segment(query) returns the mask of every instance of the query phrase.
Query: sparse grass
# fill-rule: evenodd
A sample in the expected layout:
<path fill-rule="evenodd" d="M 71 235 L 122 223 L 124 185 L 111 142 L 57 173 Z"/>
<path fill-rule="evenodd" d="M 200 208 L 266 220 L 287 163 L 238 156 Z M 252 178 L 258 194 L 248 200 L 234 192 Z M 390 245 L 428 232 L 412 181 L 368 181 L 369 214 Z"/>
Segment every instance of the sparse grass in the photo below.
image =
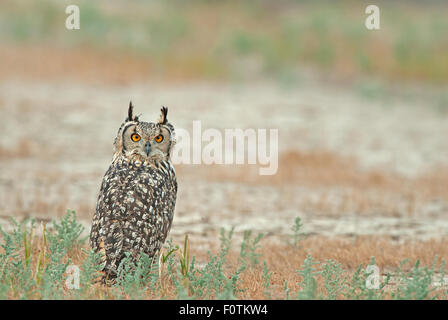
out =
<path fill-rule="evenodd" d="M 191 252 L 189 239 L 186 235 L 181 251 L 172 241 L 167 241 L 162 257 L 153 259 L 143 254 L 135 265 L 128 259 L 124 259 L 120 265 L 116 283 L 109 288 L 96 283 L 101 269 L 101 257 L 82 245 L 79 239 L 81 227 L 76 221 L 74 213 L 69 211 L 52 232 L 43 226 L 39 237 L 34 231 L 34 222 L 16 223 L 13 231 L 8 233 L 1 230 L 0 268 L 0 297 L 4 299 L 447 299 L 444 258 L 448 256 L 447 244 L 445 240 L 414 244 L 398 245 L 386 240 L 365 239 L 361 240 L 320 239 L 316 244 L 312 238 L 303 240 L 303 249 L 283 244 L 263 243 L 261 234 L 253 238 L 249 232 L 244 233 L 240 253 L 232 249 L 233 229 L 227 234 L 223 229 L 217 253 Z M 68 265 L 80 266 L 79 289 L 69 289 L 67 282 Z M 373 273 L 367 266 L 377 266 L 380 271 L 378 288 L 369 287 Z M 349 249 L 350 254 L 335 253 L 335 247 L 344 248 L 343 242 L 352 241 Z M 379 259 L 366 256 L 375 252 L 379 254 Z M 408 259 L 401 259 L 405 253 L 411 253 Z M 365 250 L 370 246 L 376 247 L 380 250 Z M 67 239 L 71 239 L 72 246 L 67 246 Z M 421 263 L 426 262 L 433 260 L 425 266 Z M 387 255 L 395 252 L 393 258 Z"/>

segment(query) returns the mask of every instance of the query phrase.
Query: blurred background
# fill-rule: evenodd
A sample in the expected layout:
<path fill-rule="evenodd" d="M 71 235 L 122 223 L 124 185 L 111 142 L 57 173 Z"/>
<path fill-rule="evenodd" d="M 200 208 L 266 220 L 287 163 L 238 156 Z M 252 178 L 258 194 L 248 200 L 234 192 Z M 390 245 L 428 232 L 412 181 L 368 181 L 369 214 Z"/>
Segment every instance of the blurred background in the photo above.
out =
<path fill-rule="evenodd" d="M 236 233 L 250 229 L 264 232 L 273 239 L 289 233 L 295 217 L 301 217 L 306 233 L 327 236 L 385 235 L 395 240 L 440 237 L 446 235 L 448 226 L 448 3 L 444 1 L 375 1 L 380 10 L 380 30 L 368 30 L 365 25 L 367 1 L 210 1 L 37 1 L 1 0 L 0 7 L 0 223 L 6 224 L 10 216 L 20 220 L 30 216 L 45 221 L 64 215 L 67 209 L 75 210 L 88 230 L 101 180 L 111 160 L 113 140 L 131 99 L 144 120 L 156 120 L 161 105 L 169 106 L 171 122 L 180 128 L 191 129 L 193 120 L 202 120 L 202 128 L 279 128 L 279 170 L 275 176 L 258 176 L 258 166 L 248 165 L 221 166 L 178 165 L 179 194 L 171 236 L 182 238 L 185 232 L 201 240 L 215 239 L 219 228 L 236 226 Z M 80 7 L 80 30 L 67 30 L 65 8 L 73 3 Z"/>

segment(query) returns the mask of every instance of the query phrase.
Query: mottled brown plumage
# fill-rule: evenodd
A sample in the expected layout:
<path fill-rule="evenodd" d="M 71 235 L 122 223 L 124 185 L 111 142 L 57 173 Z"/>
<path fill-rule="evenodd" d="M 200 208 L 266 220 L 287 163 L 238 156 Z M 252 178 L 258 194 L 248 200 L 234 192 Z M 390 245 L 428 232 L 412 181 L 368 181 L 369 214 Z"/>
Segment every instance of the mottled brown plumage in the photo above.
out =
<path fill-rule="evenodd" d="M 175 142 L 175 136 L 174 127 L 167 120 L 167 108 L 162 107 L 160 120 L 156 123 L 142 122 L 133 114 L 133 107 L 130 103 L 127 117 L 120 127 L 114 143 L 115 149 L 112 162 L 103 179 L 93 220 L 90 236 L 90 244 L 93 249 L 104 253 L 104 268 L 106 279 L 113 279 L 116 275 L 120 261 L 124 258 L 126 252 L 130 252 L 132 258 L 137 259 L 142 252 L 152 257 L 157 254 L 164 242 L 170 229 L 174 213 L 177 190 L 176 174 L 170 159 L 170 154 Z"/>

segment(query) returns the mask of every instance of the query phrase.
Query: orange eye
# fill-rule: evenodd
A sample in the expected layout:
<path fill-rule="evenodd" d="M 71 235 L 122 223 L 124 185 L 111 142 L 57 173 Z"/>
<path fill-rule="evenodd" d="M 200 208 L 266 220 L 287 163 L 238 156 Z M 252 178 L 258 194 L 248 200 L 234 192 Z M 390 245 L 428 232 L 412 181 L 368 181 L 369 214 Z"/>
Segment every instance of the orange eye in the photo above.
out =
<path fill-rule="evenodd" d="M 163 135 L 159 135 L 157 136 L 156 136 L 154 140 L 158 143 L 162 142 L 164 138 Z"/>
<path fill-rule="evenodd" d="M 141 139 L 140 135 L 134 133 L 134 134 L 131 135 L 131 140 L 135 142 L 137 142 Z"/>

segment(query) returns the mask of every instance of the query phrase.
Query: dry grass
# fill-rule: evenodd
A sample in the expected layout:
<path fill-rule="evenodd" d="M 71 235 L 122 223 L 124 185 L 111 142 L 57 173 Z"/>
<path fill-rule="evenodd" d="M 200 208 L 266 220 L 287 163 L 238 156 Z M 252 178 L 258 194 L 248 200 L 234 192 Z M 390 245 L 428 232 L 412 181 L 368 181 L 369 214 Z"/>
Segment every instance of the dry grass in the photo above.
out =
<path fill-rule="evenodd" d="M 420 260 L 423 265 L 431 266 L 435 256 L 446 260 L 448 256 L 447 239 L 398 243 L 386 237 L 359 237 L 355 239 L 309 237 L 301 243 L 301 249 L 295 249 L 289 246 L 278 244 L 262 243 L 263 259 L 267 262 L 269 269 L 273 271 L 272 280 L 273 298 L 284 298 L 283 286 L 286 279 L 292 291 L 298 291 L 296 285 L 298 277 L 296 272 L 302 265 L 308 253 L 317 261 L 324 262 L 330 259 L 338 261 L 342 265 L 343 269 L 348 271 L 346 275 L 351 276 L 357 267 L 362 263 L 365 267 L 369 264 L 371 257 L 375 257 L 376 265 L 380 268 L 380 272 L 384 274 L 398 268 L 402 260 L 408 259 L 412 262 Z M 242 286 L 250 288 L 247 299 L 263 299 L 263 280 L 261 276 L 261 266 L 242 275 Z M 413 264 L 406 264 L 406 270 Z"/>
<path fill-rule="evenodd" d="M 4 71 L 0 75 L 4 79 L 40 79 L 55 80 L 63 78 L 69 80 L 97 83 L 103 83 L 120 84 L 138 81 L 148 78 L 152 71 L 152 65 L 151 60 L 129 54 L 125 55 L 116 54 L 99 50 L 93 50 L 87 47 L 83 48 L 54 48 L 34 46 L 22 46 L 18 47 L 10 46 L 2 48 L 0 55 L 0 69 Z"/>
<path fill-rule="evenodd" d="M 346 238 L 311 236 L 300 242 L 300 247 L 296 248 L 285 244 L 272 242 L 267 237 L 261 241 L 261 261 L 266 261 L 268 268 L 272 271 L 271 286 L 273 299 L 285 299 L 284 284 L 286 279 L 289 289 L 293 292 L 298 290 L 297 284 L 298 280 L 297 270 L 302 266 L 307 255 L 311 255 L 316 261 L 325 262 L 330 259 L 338 261 L 346 272 L 345 275 L 350 278 L 360 264 L 367 266 L 370 262 L 372 257 L 375 257 L 376 265 L 380 268 L 380 272 L 384 275 L 388 272 L 392 272 L 398 268 L 403 260 L 409 259 L 409 263 L 404 266 L 404 270 L 409 270 L 415 261 L 420 260 L 422 265 L 431 266 L 436 256 L 441 260 L 448 260 L 448 239 L 442 239 L 423 241 L 406 241 L 399 243 L 388 237 L 364 236 L 353 238 Z M 262 275 L 262 263 L 244 271 L 241 275 L 241 288 L 246 290 L 240 297 L 244 299 L 266 299 L 264 286 L 265 282 Z M 234 247 L 228 256 L 228 271 L 236 271 L 238 263 L 239 253 Z M 196 256 L 199 261 L 206 261 L 207 256 L 205 251 L 196 251 L 192 243 L 192 254 Z M 217 250 L 217 246 L 211 245 L 212 250 Z M 171 298 L 175 298 L 175 292 L 171 292 Z"/>
<path fill-rule="evenodd" d="M 391 290 L 395 288 L 394 273 L 405 259 L 409 260 L 402 269 L 406 271 L 410 270 L 414 263 L 419 260 L 423 266 L 431 267 L 435 257 L 438 257 L 436 269 L 440 268 L 440 261 L 448 259 L 448 239 L 436 239 L 425 241 L 407 241 L 399 243 L 388 237 L 381 237 L 371 236 L 352 238 L 331 238 L 319 236 L 310 236 L 300 242 L 300 246 L 296 248 L 282 243 L 275 243 L 265 238 L 260 243 L 260 264 L 253 266 L 248 266 L 241 274 L 238 288 L 243 290 L 236 298 L 243 299 L 266 299 L 265 279 L 263 277 L 263 261 L 272 273 L 270 284 L 270 299 L 285 299 L 284 283 L 287 281 L 290 292 L 295 292 L 299 289 L 297 284 L 300 279 L 297 272 L 303 264 L 307 254 L 311 255 L 315 261 L 324 262 L 331 259 L 340 263 L 344 271 L 344 275 L 350 280 L 359 265 L 367 266 L 373 256 L 382 275 L 391 272 L 392 280 L 386 289 Z M 163 279 L 164 285 L 161 296 L 148 292 L 144 299 L 159 299 L 163 297 L 169 299 L 176 299 L 177 295 L 176 289 L 165 272 Z M 235 242 L 228 254 L 224 272 L 229 275 L 235 272 L 239 265 L 239 250 Z M 89 299 L 114 299 L 112 289 L 95 283 Z M 81 249 L 90 249 L 87 247 L 75 246 L 68 254 L 72 264 L 81 266 L 87 256 Z M 198 249 L 192 241 L 190 256 L 195 256 L 197 265 L 205 264 L 208 260 L 208 255 L 205 249 Z M 33 255 L 37 257 L 41 249 L 40 238 L 36 238 L 33 247 Z M 208 247 L 211 252 L 215 253 L 219 251 L 219 247 L 216 242 L 209 242 Z M 318 288 L 323 290 L 323 280 L 319 279 Z M 35 270 L 37 261 L 33 259 L 31 269 Z M 71 293 L 66 288 L 66 294 Z M 182 242 L 177 243 L 180 247 Z"/>

